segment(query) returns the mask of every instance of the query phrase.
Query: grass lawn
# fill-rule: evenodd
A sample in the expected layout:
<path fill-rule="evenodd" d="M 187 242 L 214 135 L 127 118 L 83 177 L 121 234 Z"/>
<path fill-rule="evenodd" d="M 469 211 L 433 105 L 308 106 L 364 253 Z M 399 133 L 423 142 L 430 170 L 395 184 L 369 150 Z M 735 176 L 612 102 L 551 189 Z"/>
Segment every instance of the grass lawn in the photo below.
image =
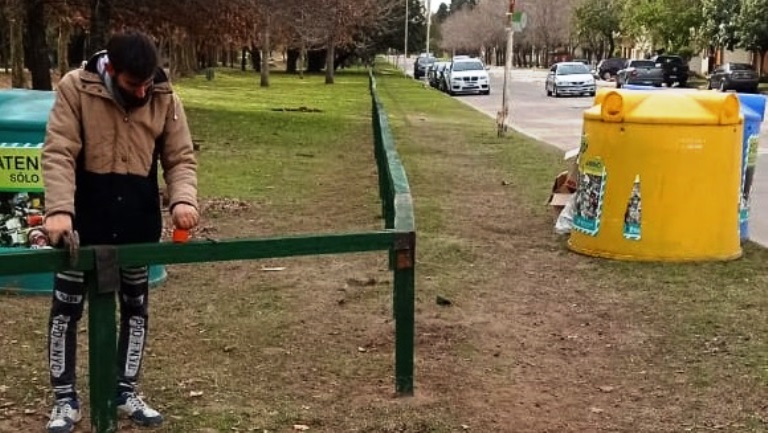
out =
<path fill-rule="evenodd" d="M 150 339 L 142 390 L 169 418 L 159 432 L 290 432 L 294 431 L 387 433 L 502 432 L 767 432 L 768 314 L 768 252 L 748 243 L 743 259 L 727 263 L 647 264 L 601 260 L 569 253 L 562 237 L 554 236 L 546 199 L 553 176 L 562 169 L 561 152 L 517 134 L 497 139 L 493 120 L 382 65 L 377 82 L 413 192 L 417 231 L 417 322 L 416 397 L 394 398 L 391 278 L 384 253 L 177 266 L 169 267 L 169 281 L 153 291 Z M 219 70 L 213 82 L 199 76 L 175 84 L 185 103 L 199 153 L 203 220 L 196 237 L 249 237 L 289 233 L 349 231 L 382 227 L 373 159 L 367 75 L 362 71 L 341 71 L 334 86 L 323 85 L 323 77 L 273 74 L 270 88 L 259 88 L 256 74 Z M 48 300 L 7 295 L 0 297 L 0 433 L 38 431 L 45 422 L 50 402 L 44 353 Z M 82 322 L 80 388 L 87 402 L 87 333 Z M 435 302 L 438 295 L 451 301 L 448 306 Z"/>

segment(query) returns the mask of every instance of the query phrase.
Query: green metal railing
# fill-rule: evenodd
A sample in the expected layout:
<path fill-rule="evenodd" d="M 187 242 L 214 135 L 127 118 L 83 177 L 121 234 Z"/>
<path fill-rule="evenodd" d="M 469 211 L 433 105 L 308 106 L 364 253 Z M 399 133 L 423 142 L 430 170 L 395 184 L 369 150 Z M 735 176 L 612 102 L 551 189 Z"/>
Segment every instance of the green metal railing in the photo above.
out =
<path fill-rule="evenodd" d="M 84 271 L 88 293 L 90 358 L 89 363 L 92 431 L 99 433 L 112 433 L 117 431 L 117 417 L 115 401 L 117 370 L 116 335 L 116 302 L 115 295 L 119 282 L 119 268 L 125 266 L 190 263 L 238 260 L 250 260 L 283 257 L 375 251 L 390 251 L 390 266 L 394 273 L 393 313 L 395 318 L 395 392 L 400 395 L 412 395 L 414 370 L 415 234 L 413 207 L 406 175 L 396 151 L 385 113 L 377 95 L 374 75 L 370 72 L 370 89 L 373 107 L 372 116 L 375 152 L 385 226 L 383 230 L 367 232 L 215 241 L 205 240 L 179 244 L 170 243 L 83 247 L 79 252 L 76 264 L 71 265 L 68 253 L 62 250 L 24 250 L 18 253 L 4 254 L 0 263 L 0 275 L 14 275 L 30 273 L 55 272 L 73 268 Z"/>

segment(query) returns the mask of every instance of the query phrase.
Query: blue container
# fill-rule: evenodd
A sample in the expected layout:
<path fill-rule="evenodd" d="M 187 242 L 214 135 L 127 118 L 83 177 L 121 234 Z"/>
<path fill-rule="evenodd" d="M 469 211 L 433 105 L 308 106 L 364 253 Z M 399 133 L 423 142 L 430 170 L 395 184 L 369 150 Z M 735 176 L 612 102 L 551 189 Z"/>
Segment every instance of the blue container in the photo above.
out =
<path fill-rule="evenodd" d="M 51 295 L 53 284 L 53 273 L 40 273 L 38 274 L 8 275 L 0 277 L 0 293 L 30 295 Z M 149 278 L 150 286 L 153 287 L 163 282 L 167 279 L 167 273 L 164 266 L 151 266 Z M 2 254 L 9 254 L 19 249 L 16 248 L 0 248 L 0 260 L 2 260 Z"/>
<path fill-rule="evenodd" d="M 630 84 L 626 84 L 621 87 L 622 89 L 635 90 L 663 90 L 663 88 L 654 86 L 642 85 Z"/>
<path fill-rule="evenodd" d="M 749 226 L 750 194 L 752 188 L 758 153 L 758 139 L 760 132 L 760 128 L 765 116 L 766 102 L 766 97 L 762 95 L 738 93 L 738 97 L 740 101 L 741 111 L 744 117 L 744 130 L 742 144 L 742 172 L 741 193 L 739 211 L 739 219 L 740 239 L 743 241 L 749 239 Z"/>
<path fill-rule="evenodd" d="M 49 114 L 55 100 L 55 92 L 20 89 L 0 90 L 0 155 L 4 152 L 30 152 L 39 158 L 45 136 L 46 126 Z M 0 276 L 0 293 L 7 292 L 26 294 L 51 294 L 54 274 L 48 273 L 4 276 Z M 42 182 L 17 184 L 15 188 L 12 183 L 6 182 L 8 174 L 0 170 L 0 190 L 6 192 L 42 192 Z M 150 266 L 150 285 L 157 285 L 167 278 L 165 266 Z M 3 254 L 9 254 L 20 250 L 12 247 L 0 247 L 0 261 Z M 36 164 L 37 170 L 33 174 L 42 177 L 39 164 Z"/>

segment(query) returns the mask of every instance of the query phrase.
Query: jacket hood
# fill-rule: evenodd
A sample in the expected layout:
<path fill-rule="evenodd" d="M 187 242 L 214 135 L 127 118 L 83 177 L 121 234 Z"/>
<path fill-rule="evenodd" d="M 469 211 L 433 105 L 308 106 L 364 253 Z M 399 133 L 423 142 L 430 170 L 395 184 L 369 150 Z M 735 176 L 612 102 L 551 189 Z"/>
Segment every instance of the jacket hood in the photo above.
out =
<path fill-rule="evenodd" d="M 107 51 L 105 49 L 94 54 L 87 62 L 83 69 L 88 72 L 98 75 L 98 64 L 100 59 L 107 55 Z M 162 68 L 157 67 L 154 74 L 153 81 L 155 85 L 163 84 L 169 82 L 168 76 Z"/>

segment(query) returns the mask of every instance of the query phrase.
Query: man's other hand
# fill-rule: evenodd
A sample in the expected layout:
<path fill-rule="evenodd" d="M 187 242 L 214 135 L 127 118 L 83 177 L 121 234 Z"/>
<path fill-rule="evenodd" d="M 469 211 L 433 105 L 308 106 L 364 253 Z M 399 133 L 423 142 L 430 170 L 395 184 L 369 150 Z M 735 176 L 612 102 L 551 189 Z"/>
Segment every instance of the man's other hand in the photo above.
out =
<path fill-rule="evenodd" d="M 66 213 L 56 213 L 45 218 L 44 223 L 44 227 L 50 240 L 50 244 L 54 246 L 58 245 L 65 233 L 72 231 L 72 219 L 70 215 Z"/>

